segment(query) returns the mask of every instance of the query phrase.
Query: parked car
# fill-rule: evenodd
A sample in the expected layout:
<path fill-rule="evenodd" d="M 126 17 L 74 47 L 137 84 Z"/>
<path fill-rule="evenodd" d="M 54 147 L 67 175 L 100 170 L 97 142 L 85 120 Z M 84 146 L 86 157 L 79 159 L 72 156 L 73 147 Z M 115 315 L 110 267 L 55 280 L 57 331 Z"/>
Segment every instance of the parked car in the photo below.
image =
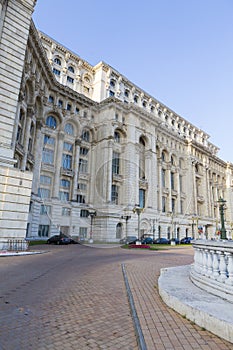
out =
<path fill-rule="evenodd" d="M 153 244 L 154 241 L 153 240 L 151 237 L 147 237 L 145 238 L 140 242 L 143 244 Z"/>
<path fill-rule="evenodd" d="M 185 237 L 181 239 L 180 243 L 183 244 L 190 244 L 193 239 L 192 237 Z"/>
<path fill-rule="evenodd" d="M 67 237 L 58 235 L 55 235 L 51 237 L 47 240 L 47 244 L 57 244 L 57 245 L 61 244 L 66 245 L 71 243 L 71 239 Z"/>
<path fill-rule="evenodd" d="M 166 238 L 158 238 L 153 242 L 156 244 L 168 244 L 171 242 Z"/>
<path fill-rule="evenodd" d="M 180 244 L 180 240 L 176 238 L 173 238 L 169 240 L 169 243 L 172 244 L 172 243 L 175 244 Z"/>
<path fill-rule="evenodd" d="M 136 242 L 138 239 L 136 236 L 128 236 L 120 240 L 120 244 L 128 244 Z"/>

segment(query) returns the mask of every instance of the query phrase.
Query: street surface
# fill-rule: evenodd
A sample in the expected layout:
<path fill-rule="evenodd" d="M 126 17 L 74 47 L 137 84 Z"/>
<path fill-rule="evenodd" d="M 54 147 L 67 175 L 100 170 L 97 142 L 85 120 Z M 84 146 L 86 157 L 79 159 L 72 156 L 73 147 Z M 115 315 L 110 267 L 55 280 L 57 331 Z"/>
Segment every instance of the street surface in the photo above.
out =
<path fill-rule="evenodd" d="M 58 246 L 45 245 L 31 248 L 35 250 L 45 250 L 44 254 L 7 257 L 0 257 L 0 279 L 1 283 L 0 292 L 0 350 L 85 350 L 89 349 L 134 350 L 138 349 L 134 328 L 131 316 L 123 277 L 121 264 L 124 263 L 139 319 L 148 350 L 179 350 L 187 349 L 218 350 L 232 349 L 233 345 L 217 337 L 193 324 L 164 305 L 158 294 L 157 284 L 160 268 L 170 266 L 190 264 L 193 260 L 193 251 L 191 247 L 179 247 L 161 251 L 127 250 L 119 248 L 97 248 L 78 245 Z"/>

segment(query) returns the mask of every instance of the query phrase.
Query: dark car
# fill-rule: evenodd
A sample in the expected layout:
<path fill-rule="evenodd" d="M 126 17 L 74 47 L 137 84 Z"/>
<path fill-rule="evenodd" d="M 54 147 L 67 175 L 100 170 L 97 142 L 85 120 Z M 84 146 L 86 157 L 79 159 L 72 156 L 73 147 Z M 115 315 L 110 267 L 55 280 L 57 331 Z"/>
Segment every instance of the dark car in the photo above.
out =
<path fill-rule="evenodd" d="M 58 235 L 55 235 L 51 237 L 47 240 L 48 245 L 49 244 L 57 244 L 57 245 L 61 244 L 66 245 L 71 243 L 71 239 L 70 238 Z"/>
<path fill-rule="evenodd" d="M 185 237 L 181 239 L 180 243 L 183 244 L 190 244 L 193 239 L 192 237 Z"/>
<path fill-rule="evenodd" d="M 172 244 L 180 244 L 180 240 L 177 238 L 173 238 L 169 240 L 169 243 Z"/>
<path fill-rule="evenodd" d="M 143 244 L 153 244 L 153 239 L 151 237 L 147 237 L 145 238 L 140 242 Z"/>
<path fill-rule="evenodd" d="M 155 240 L 154 243 L 157 244 L 170 244 L 170 241 L 166 238 L 159 238 Z"/>
<path fill-rule="evenodd" d="M 128 236 L 120 240 L 120 244 L 130 244 L 134 243 L 138 240 L 136 236 Z"/>

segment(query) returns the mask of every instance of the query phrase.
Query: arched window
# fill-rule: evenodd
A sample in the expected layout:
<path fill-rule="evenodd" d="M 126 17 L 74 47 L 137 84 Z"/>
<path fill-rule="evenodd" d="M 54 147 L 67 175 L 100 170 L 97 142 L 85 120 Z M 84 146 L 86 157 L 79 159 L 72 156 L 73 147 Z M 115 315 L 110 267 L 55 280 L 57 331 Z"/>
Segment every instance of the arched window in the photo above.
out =
<path fill-rule="evenodd" d="M 124 93 L 125 97 L 127 97 L 128 99 L 129 95 L 129 90 L 127 89 L 126 88 Z"/>
<path fill-rule="evenodd" d="M 120 141 L 121 137 L 119 132 L 117 131 L 115 131 L 114 134 L 114 141 L 118 143 L 120 143 Z"/>
<path fill-rule="evenodd" d="M 81 137 L 84 141 L 89 142 L 90 142 L 90 135 L 89 131 L 85 130 L 82 132 L 82 136 Z"/>
<path fill-rule="evenodd" d="M 115 86 L 115 80 L 111 79 L 110 84 L 110 86 L 114 88 Z"/>
<path fill-rule="evenodd" d="M 87 76 L 85 76 L 84 79 L 85 82 L 90 83 L 90 78 Z"/>
<path fill-rule="evenodd" d="M 54 116 L 48 116 L 46 120 L 46 126 L 47 126 L 53 129 L 56 129 L 57 125 L 57 124 L 56 120 Z"/>
<path fill-rule="evenodd" d="M 54 57 L 54 63 L 60 66 L 61 66 L 61 60 L 60 59 L 56 57 L 55 59 Z"/>
<path fill-rule="evenodd" d="M 117 239 L 121 239 L 122 237 L 123 230 L 123 226 L 122 223 L 118 223 L 116 226 L 116 237 Z"/>
<path fill-rule="evenodd" d="M 54 103 L 54 98 L 51 94 L 48 99 L 49 104 L 50 103 Z"/>
<path fill-rule="evenodd" d="M 74 135 L 74 129 L 72 124 L 68 123 L 66 124 L 64 129 L 67 134 L 70 135 Z"/>
<path fill-rule="evenodd" d="M 74 74 L 74 68 L 71 66 L 69 66 L 68 69 L 68 71 Z"/>

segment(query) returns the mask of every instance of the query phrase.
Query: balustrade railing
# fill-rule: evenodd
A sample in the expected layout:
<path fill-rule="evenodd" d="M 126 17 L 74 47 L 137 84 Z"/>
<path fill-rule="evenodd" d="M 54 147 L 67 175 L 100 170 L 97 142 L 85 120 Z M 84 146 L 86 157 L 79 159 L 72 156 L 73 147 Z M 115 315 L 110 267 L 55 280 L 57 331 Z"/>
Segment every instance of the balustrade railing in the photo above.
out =
<path fill-rule="evenodd" d="M 206 290 L 211 293 L 222 297 L 232 302 L 233 302 L 233 241 L 221 241 L 197 240 L 193 242 L 193 247 L 195 251 L 194 258 L 194 263 L 190 273 L 190 277 L 194 284 L 201 288 Z"/>

